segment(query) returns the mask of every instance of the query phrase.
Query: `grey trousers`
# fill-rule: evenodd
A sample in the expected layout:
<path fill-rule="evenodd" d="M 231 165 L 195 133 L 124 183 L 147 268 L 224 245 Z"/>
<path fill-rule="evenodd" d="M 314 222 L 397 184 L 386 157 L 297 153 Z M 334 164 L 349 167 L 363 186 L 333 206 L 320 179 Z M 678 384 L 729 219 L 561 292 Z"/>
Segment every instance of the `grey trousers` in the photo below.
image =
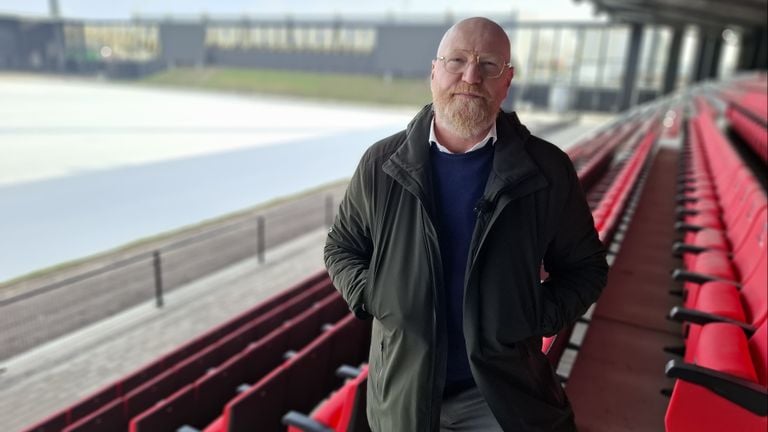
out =
<path fill-rule="evenodd" d="M 440 432 L 475 432 L 479 431 L 486 432 L 504 432 L 496 420 L 482 395 L 477 387 L 474 387 L 449 398 L 443 400 L 440 416 Z"/>

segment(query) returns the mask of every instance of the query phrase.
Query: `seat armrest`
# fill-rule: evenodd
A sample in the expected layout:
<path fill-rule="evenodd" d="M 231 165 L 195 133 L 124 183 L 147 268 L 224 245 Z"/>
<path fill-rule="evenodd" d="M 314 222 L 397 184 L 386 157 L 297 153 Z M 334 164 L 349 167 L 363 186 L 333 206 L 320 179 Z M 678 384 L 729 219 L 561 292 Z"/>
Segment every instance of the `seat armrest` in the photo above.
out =
<path fill-rule="evenodd" d="M 306 432 L 334 432 L 333 430 L 310 417 L 296 411 L 290 411 L 282 417 L 281 421 L 284 426 L 291 426 Z"/>
<path fill-rule="evenodd" d="M 342 365 L 337 369 L 335 373 L 337 377 L 345 379 L 352 379 L 358 377 L 362 371 L 361 369 L 348 365 Z"/>
<path fill-rule="evenodd" d="M 707 248 L 690 244 L 679 242 L 675 242 L 673 246 L 673 251 L 674 255 L 678 256 L 678 257 L 685 253 L 693 253 L 697 254 L 708 250 Z"/>
<path fill-rule="evenodd" d="M 696 225 L 686 223 L 682 222 L 676 222 L 674 226 L 675 230 L 679 232 L 690 231 L 697 232 L 703 229 L 704 227 Z"/>
<path fill-rule="evenodd" d="M 668 315 L 668 319 L 679 322 L 690 322 L 688 323 L 703 325 L 711 323 L 728 323 L 740 327 L 749 338 L 756 330 L 755 326 L 726 317 L 705 312 L 694 309 L 677 306 L 673 306 Z"/>
<path fill-rule="evenodd" d="M 672 273 L 672 277 L 674 281 L 691 282 L 701 284 L 709 282 L 724 282 L 735 286 L 739 289 L 741 288 L 741 284 L 737 282 L 702 273 L 692 272 L 681 269 L 675 269 Z"/>
<path fill-rule="evenodd" d="M 679 206 L 676 210 L 676 214 L 678 218 L 681 218 L 685 216 L 693 216 L 699 214 L 699 211 L 694 209 L 689 209 L 682 206 Z"/>
<path fill-rule="evenodd" d="M 687 203 L 694 203 L 698 201 L 698 198 L 692 197 L 685 194 L 678 194 L 676 197 L 676 203 L 681 205 Z"/>
<path fill-rule="evenodd" d="M 768 412 L 768 390 L 756 383 L 712 369 L 676 360 L 670 360 L 665 367 L 665 374 L 669 377 L 678 379 L 704 387 L 730 401 L 742 407 L 759 416 L 766 416 Z"/>

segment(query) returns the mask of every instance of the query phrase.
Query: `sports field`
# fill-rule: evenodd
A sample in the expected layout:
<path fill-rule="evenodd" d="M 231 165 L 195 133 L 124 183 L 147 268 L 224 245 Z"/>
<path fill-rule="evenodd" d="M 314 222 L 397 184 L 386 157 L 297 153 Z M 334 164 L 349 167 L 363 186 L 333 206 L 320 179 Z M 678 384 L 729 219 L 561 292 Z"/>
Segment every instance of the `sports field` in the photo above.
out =
<path fill-rule="evenodd" d="M 382 77 L 359 75 L 328 74 L 278 70 L 203 68 L 179 68 L 158 73 L 143 80 L 145 84 L 232 92 L 286 95 L 323 100 L 347 101 L 378 105 L 420 106 L 431 99 L 428 80 L 426 76 L 422 79 L 406 79 L 402 78 L 386 79 Z"/>
<path fill-rule="evenodd" d="M 3 156 L 0 160 L 0 282 L 29 272 L 102 251 L 136 240 L 240 210 L 268 200 L 350 176 L 364 149 L 377 140 L 403 128 L 417 108 L 376 107 L 263 96 L 225 94 L 179 89 L 164 89 L 112 83 L 7 75 L 0 75 L 0 113 Z"/>

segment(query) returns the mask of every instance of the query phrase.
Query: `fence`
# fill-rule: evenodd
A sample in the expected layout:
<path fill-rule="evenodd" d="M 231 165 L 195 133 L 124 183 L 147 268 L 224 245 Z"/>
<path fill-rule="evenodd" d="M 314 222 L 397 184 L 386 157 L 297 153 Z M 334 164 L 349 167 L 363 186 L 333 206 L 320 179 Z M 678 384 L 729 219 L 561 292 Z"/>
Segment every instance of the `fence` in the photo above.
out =
<path fill-rule="evenodd" d="M 22 293 L 0 301 L 0 361 L 144 302 L 154 300 L 158 308 L 164 305 L 163 294 L 190 282 L 245 259 L 254 258 L 264 263 L 269 249 L 298 237 L 310 231 L 330 224 L 344 189 L 342 185 L 310 194 L 292 201 L 284 202 L 239 218 L 235 221 L 215 223 L 200 232 L 175 238 L 151 250 L 137 253 L 104 265 Z"/>

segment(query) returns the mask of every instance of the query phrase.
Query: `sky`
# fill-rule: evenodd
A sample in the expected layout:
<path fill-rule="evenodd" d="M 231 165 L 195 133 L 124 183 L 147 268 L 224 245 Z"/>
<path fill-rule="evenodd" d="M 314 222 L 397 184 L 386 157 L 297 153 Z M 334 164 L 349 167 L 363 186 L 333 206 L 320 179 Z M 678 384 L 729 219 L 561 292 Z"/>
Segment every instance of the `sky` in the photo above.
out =
<path fill-rule="evenodd" d="M 314 1 L 310 0 L 112 0 L 59 0 L 61 15 L 66 18 L 107 19 L 126 19 L 136 16 L 161 17 L 168 16 L 190 16 L 206 14 L 212 17 L 252 16 L 267 15 L 275 17 L 290 15 L 297 17 L 319 15 L 359 16 L 363 15 L 382 16 L 387 14 L 405 17 L 419 15 L 443 15 L 450 13 L 461 16 L 468 15 L 488 15 L 498 17 L 508 16 L 517 12 L 520 20 L 594 20 L 593 7 L 587 0 L 384 0 L 375 1 L 343 0 Z M 49 0 L 0 0 L 0 14 L 8 14 L 30 16 L 47 16 L 49 9 Z"/>

